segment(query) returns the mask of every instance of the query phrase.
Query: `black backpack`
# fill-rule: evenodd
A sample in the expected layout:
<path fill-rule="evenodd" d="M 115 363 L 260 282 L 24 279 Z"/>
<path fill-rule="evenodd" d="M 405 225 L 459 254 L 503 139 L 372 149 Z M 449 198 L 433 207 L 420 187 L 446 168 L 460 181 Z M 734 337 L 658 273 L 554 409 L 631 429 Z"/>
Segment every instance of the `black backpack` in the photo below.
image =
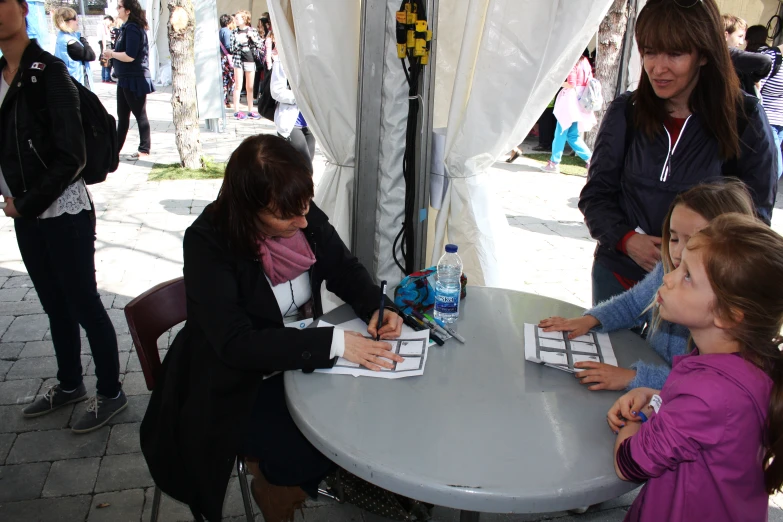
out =
<path fill-rule="evenodd" d="M 89 185 L 103 182 L 109 173 L 117 170 L 119 163 L 119 155 L 116 119 L 107 112 L 97 95 L 72 78 L 71 79 L 79 92 L 80 102 L 80 109 L 87 153 L 85 167 L 81 172 L 81 176 L 85 183 Z"/>
<path fill-rule="evenodd" d="M 103 182 L 109 173 L 117 170 L 119 163 L 119 153 L 116 120 L 106 110 L 97 95 L 71 77 L 71 80 L 79 93 L 81 118 L 85 137 L 86 163 L 80 175 L 86 184 L 90 185 Z M 44 53 L 39 58 L 45 65 L 39 69 L 34 68 L 24 73 L 33 77 L 25 83 L 27 88 L 40 89 L 39 94 L 28 97 L 36 103 L 46 99 L 43 73 L 46 65 L 59 58 Z"/>
<path fill-rule="evenodd" d="M 260 93 L 258 103 L 258 113 L 265 118 L 271 121 L 274 121 L 274 117 L 277 106 L 277 101 L 272 97 L 270 88 L 272 72 L 271 70 L 266 70 L 262 85 L 259 91 Z"/>

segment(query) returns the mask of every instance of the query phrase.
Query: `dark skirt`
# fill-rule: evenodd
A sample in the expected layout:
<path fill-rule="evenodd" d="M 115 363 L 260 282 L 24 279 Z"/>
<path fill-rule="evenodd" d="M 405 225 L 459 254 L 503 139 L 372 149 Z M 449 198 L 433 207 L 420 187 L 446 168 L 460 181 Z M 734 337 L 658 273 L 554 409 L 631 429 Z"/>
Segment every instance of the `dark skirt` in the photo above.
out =
<path fill-rule="evenodd" d="M 286 403 L 285 397 L 283 373 L 262 381 L 253 409 L 243 447 L 242 455 L 259 459 L 259 466 L 266 479 L 272 484 L 280 486 L 299 486 L 312 497 L 317 496 L 317 487 L 322 480 L 336 465 L 315 448 L 299 430 L 291 416 Z"/>

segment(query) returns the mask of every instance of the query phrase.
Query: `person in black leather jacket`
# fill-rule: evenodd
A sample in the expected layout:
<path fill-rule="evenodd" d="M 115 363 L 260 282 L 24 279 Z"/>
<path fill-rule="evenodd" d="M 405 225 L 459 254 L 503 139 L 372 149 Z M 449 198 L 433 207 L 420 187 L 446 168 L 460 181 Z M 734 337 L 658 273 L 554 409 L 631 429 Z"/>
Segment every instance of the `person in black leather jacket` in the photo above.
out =
<path fill-rule="evenodd" d="M 765 113 L 757 99 L 741 93 L 725 42 L 723 26 L 714 0 L 703 0 L 689 8 L 680 2 L 649 2 L 640 13 L 635 30 L 644 67 L 638 90 L 615 98 L 604 116 L 585 186 L 580 195 L 579 206 L 592 237 L 598 241 L 593 268 L 593 302 L 597 304 L 631 287 L 660 261 L 660 234 L 666 212 L 676 195 L 702 182 L 726 176 L 738 177 L 750 190 L 760 218 L 769 224 L 777 190 L 777 152 Z"/>
<path fill-rule="evenodd" d="M 3 56 L 0 60 L 0 188 L 5 206 L 3 211 L 7 217 L 12 218 L 22 259 L 49 320 L 53 344 L 58 363 L 58 382 L 36 401 L 22 410 L 25 417 L 35 417 L 49 413 L 65 405 L 87 399 L 87 392 L 82 379 L 80 324 L 86 331 L 96 369 L 98 394 L 90 399 L 86 413 L 71 426 L 74 432 L 83 433 L 97 429 L 128 405 L 119 383 L 119 362 L 116 333 L 98 294 L 95 273 L 95 213 L 90 197 L 80 173 L 86 162 L 85 141 L 81 119 L 79 93 L 63 62 L 43 50 L 27 36 L 25 22 L 28 6 L 23 0 L 0 1 L 0 46 Z M 30 95 L 30 85 L 43 83 L 45 97 Z"/>

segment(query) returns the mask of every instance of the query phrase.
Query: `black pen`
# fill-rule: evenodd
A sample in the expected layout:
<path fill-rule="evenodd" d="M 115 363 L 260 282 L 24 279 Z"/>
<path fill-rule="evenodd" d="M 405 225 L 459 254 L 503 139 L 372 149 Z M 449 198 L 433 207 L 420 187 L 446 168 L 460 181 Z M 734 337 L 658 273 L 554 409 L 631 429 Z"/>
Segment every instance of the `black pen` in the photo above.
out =
<path fill-rule="evenodd" d="M 377 334 L 376 341 L 380 341 L 380 330 L 383 323 L 383 316 L 385 305 L 386 294 L 387 286 L 387 281 L 383 280 L 385 281 L 381 281 L 380 288 L 381 286 L 380 294 L 381 292 L 380 301 L 380 305 L 378 314 L 377 329 Z"/>
<path fill-rule="evenodd" d="M 404 324 L 405 324 L 411 328 L 416 331 L 420 331 L 425 329 L 421 324 L 416 322 L 411 316 L 403 313 L 402 316 Z"/>

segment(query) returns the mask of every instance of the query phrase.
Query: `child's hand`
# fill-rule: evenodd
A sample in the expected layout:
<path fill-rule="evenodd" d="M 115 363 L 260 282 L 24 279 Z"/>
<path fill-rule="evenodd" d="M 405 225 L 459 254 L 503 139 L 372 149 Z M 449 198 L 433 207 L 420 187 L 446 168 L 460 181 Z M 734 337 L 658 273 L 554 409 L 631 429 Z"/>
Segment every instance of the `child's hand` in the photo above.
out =
<path fill-rule="evenodd" d="M 641 409 L 648 405 L 651 399 L 659 391 L 648 388 L 635 388 L 618 399 L 610 409 L 607 415 L 607 422 L 614 433 L 617 433 L 621 427 L 625 426 L 625 421 L 640 421 L 641 419 L 636 413 Z"/>
<path fill-rule="evenodd" d="M 581 384 L 592 384 L 587 388 L 591 391 L 602 390 L 624 390 L 636 376 L 635 370 L 621 368 L 603 363 L 589 362 L 578 362 L 574 364 L 575 369 L 583 369 L 587 370 L 575 374 L 575 377 L 579 379 Z"/>
<path fill-rule="evenodd" d="M 568 338 L 573 339 L 589 332 L 591 328 L 599 325 L 600 323 L 596 318 L 590 315 L 586 315 L 578 318 L 568 319 L 556 316 L 541 320 L 538 326 L 546 332 L 557 331 L 566 331 L 570 332 Z"/>

